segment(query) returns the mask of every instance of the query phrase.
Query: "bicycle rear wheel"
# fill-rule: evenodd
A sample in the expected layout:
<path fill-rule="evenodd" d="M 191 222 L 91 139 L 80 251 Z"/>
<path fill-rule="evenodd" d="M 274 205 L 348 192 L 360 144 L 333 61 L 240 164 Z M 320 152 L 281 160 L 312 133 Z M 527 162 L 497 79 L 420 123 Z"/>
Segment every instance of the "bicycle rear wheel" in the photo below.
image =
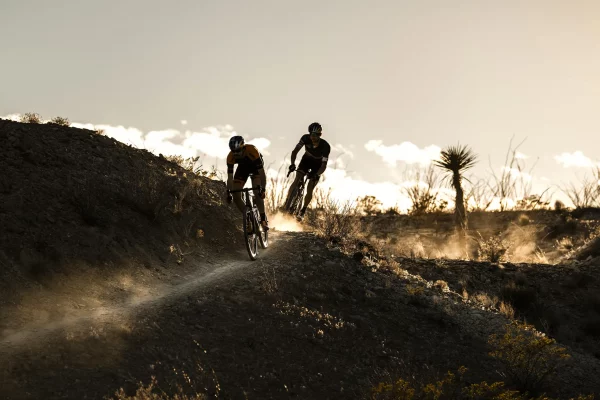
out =
<path fill-rule="evenodd" d="M 258 235 L 255 233 L 259 230 L 249 210 L 245 216 L 243 226 L 245 241 L 246 248 L 248 252 L 250 259 L 254 261 L 257 257 L 258 253 Z"/>

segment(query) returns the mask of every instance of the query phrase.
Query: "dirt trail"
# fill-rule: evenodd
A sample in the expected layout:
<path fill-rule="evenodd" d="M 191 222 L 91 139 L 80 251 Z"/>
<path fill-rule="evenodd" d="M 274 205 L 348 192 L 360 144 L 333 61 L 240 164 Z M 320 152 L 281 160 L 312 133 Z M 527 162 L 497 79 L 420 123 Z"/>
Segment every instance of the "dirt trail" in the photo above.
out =
<path fill-rule="evenodd" d="M 109 322 L 114 323 L 131 318 L 133 314 L 146 311 L 151 308 L 156 308 L 167 302 L 226 280 L 234 276 L 238 279 L 251 268 L 264 261 L 264 257 L 276 257 L 278 251 L 284 251 L 286 240 L 280 240 L 274 231 L 271 235 L 271 242 L 279 244 L 274 248 L 260 249 L 259 255 L 260 259 L 256 262 L 245 260 L 246 254 L 237 249 L 233 251 L 238 259 L 229 256 L 219 260 L 215 260 L 212 268 L 209 272 L 205 271 L 185 277 L 185 281 L 171 286 L 167 283 L 161 287 L 150 288 L 149 293 L 131 298 L 125 302 L 86 310 L 73 310 L 70 315 L 56 321 L 33 322 L 17 328 L 6 330 L 0 336 L 0 358 L 16 351 L 33 341 L 42 341 L 47 337 L 60 331 L 80 325 L 97 325 Z"/>

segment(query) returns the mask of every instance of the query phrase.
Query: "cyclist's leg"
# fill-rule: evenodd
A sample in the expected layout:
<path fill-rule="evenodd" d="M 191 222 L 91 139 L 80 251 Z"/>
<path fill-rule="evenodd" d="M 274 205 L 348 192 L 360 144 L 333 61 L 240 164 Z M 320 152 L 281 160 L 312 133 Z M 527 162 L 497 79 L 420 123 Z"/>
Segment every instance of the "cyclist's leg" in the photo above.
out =
<path fill-rule="evenodd" d="M 265 213 L 265 208 L 264 201 L 261 197 L 259 192 L 255 189 L 253 192 L 255 197 L 255 201 L 258 209 L 261 215 L 261 217 L 263 217 Z M 256 175 L 255 175 L 251 177 L 252 187 L 255 187 L 261 184 L 260 176 Z"/>
<path fill-rule="evenodd" d="M 260 214 L 261 222 L 264 228 L 268 229 L 268 224 L 265 209 L 265 204 L 257 189 L 253 191 L 255 198 L 255 202 L 257 207 Z M 256 187 L 256 186 L 260 185 L 261 181 L 260 176 L 255 175 L 251 177 L 252 187 Z"/>
<path fill-rule="evenodd" d="M 245 183 L 248 178 L 248 172 L 242 168 L 238 167 L 235 173 L 233 182 L 232 186 L 233 190 L 240 190 L 244 187 Z M 245 212 L 245 205 L 242 196 L 242 192 L 232 193 L 233 198 L 236 205 L 242 214 Z"/>
<path fill-rule="evenodd" d="M 304 199 L 304 203 L 302 209 L 303 213 L 306 210 L 312 200 L 313 194 L 314 189 L 320 178 L 316 178 L 318 179 L 312 179 L 308 182 L 306 190 L 306 194 Z"/>

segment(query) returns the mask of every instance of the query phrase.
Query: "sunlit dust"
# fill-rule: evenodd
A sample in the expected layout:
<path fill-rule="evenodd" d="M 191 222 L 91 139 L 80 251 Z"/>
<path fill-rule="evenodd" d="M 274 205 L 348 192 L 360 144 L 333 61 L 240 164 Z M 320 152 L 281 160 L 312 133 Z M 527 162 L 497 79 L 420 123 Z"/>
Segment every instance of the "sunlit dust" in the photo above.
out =
<path fill-rule="evenodd" d="M 271 228 L 279 231 L 296 232 L 301 232 L 304 230 L 302 224 L 298 222 L 295 218 L 289 215 L 281 213 L 277 213 L 269 218 L 269 224 Z"/>

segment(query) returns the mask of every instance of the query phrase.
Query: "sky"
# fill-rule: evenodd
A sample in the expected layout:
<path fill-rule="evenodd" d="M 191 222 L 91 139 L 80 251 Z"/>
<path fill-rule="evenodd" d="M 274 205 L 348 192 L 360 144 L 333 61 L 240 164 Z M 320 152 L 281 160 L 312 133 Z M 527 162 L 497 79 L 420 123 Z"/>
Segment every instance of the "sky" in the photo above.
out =
<path fill-rule="evenodd" d="M 488 0 L 358 1 L 351 0 L 303 1 L 180 0 L 175 2 L 149 0 L 57 1 L 0 0 L 0 116 L 36 112 L 47 118 L 59 115 L 81 124 L 103 125 L 108 135 L 166 153 L 176 151 L 203 155 L 224 168 L 227 138 L 236 132 L 263 149 L 267 164 L 275 166 L 284 161 L 312 121 L 323 124 L 323 136 L 335 149 L 327 173 L 328 181 L 347 196 L 373 194 L 383 199 L 387 206 L 398 201 L 399 188 L 407 181 L 406 170 L 426 166 L 446 145 L 468 144 L 480 158 L 472 173 L 480 180 L 501 172 L 510 140 L 519 144 L 520 160 L 530 172 L 534 192 L 578 181 L 600 162 L 598 103 L 600 95 L 600 1 L 508 0 L 500 2 Z"/>

